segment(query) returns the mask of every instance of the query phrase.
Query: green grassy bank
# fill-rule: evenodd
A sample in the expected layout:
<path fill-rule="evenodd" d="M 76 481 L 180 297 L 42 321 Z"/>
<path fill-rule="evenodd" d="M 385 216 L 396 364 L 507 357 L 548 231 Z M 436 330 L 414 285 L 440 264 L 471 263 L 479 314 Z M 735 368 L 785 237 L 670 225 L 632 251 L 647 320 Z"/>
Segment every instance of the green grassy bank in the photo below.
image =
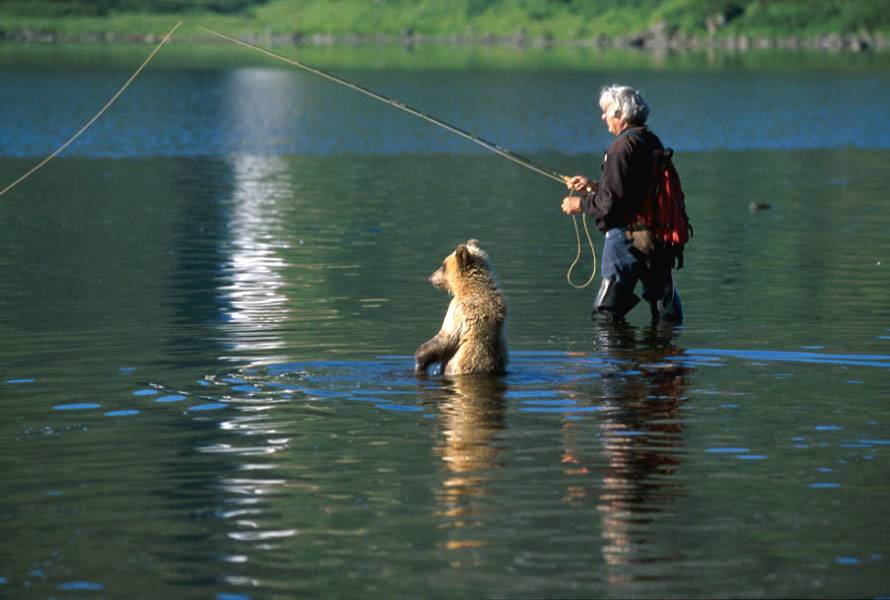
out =
<path fill-rule="evenodd" d="M 678 48 L 717 45 L 741 47 L 798 46 L 867 48 L 886 47 L 890 38 L 890 11 L 885 0 L 574 0 L 132 0 L 6 0 L 0 4 L 0 27 L 3 39 L 19 41 L 94 41 L 151 40 L 168 29 L 173 19 L 181 18 L 242 36 L 292 42 L 325 43 L 370 41 L 387 42 L 501 42 L 519 44 L 573 44 Z"/>

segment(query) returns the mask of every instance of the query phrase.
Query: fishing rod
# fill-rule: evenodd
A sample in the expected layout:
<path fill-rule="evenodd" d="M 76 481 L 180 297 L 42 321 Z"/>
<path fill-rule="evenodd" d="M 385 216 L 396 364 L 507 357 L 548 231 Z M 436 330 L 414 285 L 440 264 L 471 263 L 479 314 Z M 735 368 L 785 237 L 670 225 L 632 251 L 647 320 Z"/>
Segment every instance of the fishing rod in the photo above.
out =
<path fill-rule="evenodd" d="M 199 25 L 198 28 L 214 36 L 248 48 L 312 73 L 361 93 L 420 118 L 477 144 L 539 174 L 564 184 L 570 178 L 557 172 L 534 163 L 528 159 L 479 136 L 446 122 L 439 118 L 414 108 L 398 100 L 390 98 L 372 90 L 340 77 L 261 47 Z"/>
<path fill-rule="evenodd" d="M 462 137 L 534 172 L 564 184 L 568 182 L 570 178 L 555 171 L 536 164 L 526 158 L 468 131 L 446 122 L 439 118 L 414 108 L 398 100 L 390 98 L 360 85 L 322 70 L 276 53 L 267 49 L 199 25 L 198 28 L 216 37 L 253 50 L 309 72 L 336 83 L 347 87 L 398 109 L 406 112 Z M 572 279 L 572 274 L 581 257 L 581 239 L 576 217 L 572 215 L 577 245 L 577 253 L 566 274 L 566 279 L 569 285 L 577 289 L 587 288 L 593 281 L 596 273 L 596 251 L 588 229 L 587 215 L 582 213 L 582 223 L 592 257 L 592 268 L 590 277 L 582 284 L 576 284 Z"/>

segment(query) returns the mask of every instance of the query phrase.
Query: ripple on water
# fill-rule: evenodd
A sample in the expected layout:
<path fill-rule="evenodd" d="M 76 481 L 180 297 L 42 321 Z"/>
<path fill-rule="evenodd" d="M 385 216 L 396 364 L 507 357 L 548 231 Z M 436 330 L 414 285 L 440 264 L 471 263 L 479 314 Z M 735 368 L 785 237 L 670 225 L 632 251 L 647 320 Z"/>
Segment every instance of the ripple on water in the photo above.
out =
<path fill-rule="evenodd" d="M 66 582 L 58 584 L 57 589 L 67 591 L 101 591 L 105 589 L 104 585 L 100 583 L 85 581 L 74 581 L 70 582 Z"/>
<path fill-rule="evenodd" d="M 859 439 L 859 443 L 865 444 L 871 446 L 886 446 L 890 445 L 890 440 L 882 439 Z"/>
<path fill-rule="evenodd" d="M 532 390 L 510 390 L 505 393 L 505 398 L 512 399 L 526 399 L 530 398 L 532 400 L 522 400 L 526 402 L 548 402 L 547 400 L 542 400 L 540 399 L 558 397 L 562 396 L 562 392 L 557 390 L 550 390 L 534 389 Z M 550 402 L 560 402 L 563 400 L 551 400 Z"/>
<path fill-rule="evenodd" d="M 604 433 L 605 436 L 614 437 L 642 437 L 650 434 L 649 432 L 636 430 L 619 429 L 617 430 L 609 430 Z"/>
<path fill-rule="evenodd" d="M 604 410 L 603 407 L 595 406 L 520 406 L 519 411 L 524 413 L 541 414 L 566 414 L 589 413 L 600 412 Z M 613 434 L 618 435 L 619 433 Z"/>
<path fill-rule="evenodd" d="M 120 410 L 115 410 L 106 412 L 104 416 L 113 417 L 128 416 L 132 416 L 140 413 L 140 410 L 132 409 L 124 409 Z"/>
<path fill-rule="evenodd" d="M 157 397 L 154 401 L 158 403 L 173 403 L 182 401 L 186 399 L 186 396 L 181 394 L 171 394 Z"/>
<path fill-rule="evenodd" d="M 877 368 L 890 368 L 890 356 L 884 355 L 833 354 L 813 352 L 776 351 L 768 350 L 745 350 L 702 348 L 700 349 L 688 349 L 686 354 L 698 357 L 706 356 L 724 358 L 730 358 L 767 363 L 778 362 L 786 362 L 833 365 L 858 366 Z M 789 373 L 776 373 L 775 377 L 786 378 L 793 376 Z"/>
<path fill-rule="evenodd" d="M 100 408 L 100 404 L 96 403 L 70 403 L 66 404 L 55 405 L 53 408 L 55 410 L 62 411 L 66 411 L 89 410 Z"/>
<path fill-rule="evenodd" d="M 827 425 L 816 425 L 814 428 L 815 431 L 839 431 L 843 429 L 843 427 L 832 424 Z"/>
<path fill-rule="evenodd" d="M 246 393 L 258 393 L 262 391 L 259 387 L 252 385 L 237 385 L 232 387 L 231 386 L 231 390 L 235 392 Z"/>
<path fill-rule="evenodd" d="M 423 412 L 424 408 L 420 406 L 405 405 L 389 403 L 379 403 L 374 406 L 380 409 L 397 412 Z"/>
<path fill-rule="evenodd" d="M 539 399 L 532 400 L 522 400 L 522 405 L 535 406 L 548 406 L 552 407 L 567 406 L 577 406 L 577 401 L 570 399 L 549 400 Z"/>
<path fill-rule="evenodd" d="M 227 404 L 218 402 L 209 402 L 211 403 L 206 403 L 189 407 L 187 410 L 189 412 L 202 412 L 218 410 L 222 409 L 227 407 Z"/>
<path fill-rule="evenodd" d="M 712 447 L 704 449 L 706 453 L 715 454 L 744 454 L 750 451 L 748 448 L 736 447 Z"/>

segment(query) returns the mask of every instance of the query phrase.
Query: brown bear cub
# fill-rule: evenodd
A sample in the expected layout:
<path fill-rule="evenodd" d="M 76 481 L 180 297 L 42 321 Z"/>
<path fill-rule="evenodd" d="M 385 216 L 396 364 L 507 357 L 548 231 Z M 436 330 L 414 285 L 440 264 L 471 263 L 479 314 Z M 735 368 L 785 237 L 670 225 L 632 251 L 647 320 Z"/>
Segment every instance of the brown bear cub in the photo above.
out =
<path fill-rule="evenodd" d="M 415 373 L 422 374 L 434 363 L 440 364 L 442 373 L 446 375 L 475 374 L 504 374 L 507 362 L 507 351 L 505 339 L 506 302 L 498 287 L 488 261 L 488 256 L 478 245 L 477 240 L 470 240 L 464 244 L 460 244 L 444 261 L 441 267 L 430 276 L 429 281 L 435 286 L 449 293 L 452 297 L 439 333 L 421 345 L 415 353 Z"/>

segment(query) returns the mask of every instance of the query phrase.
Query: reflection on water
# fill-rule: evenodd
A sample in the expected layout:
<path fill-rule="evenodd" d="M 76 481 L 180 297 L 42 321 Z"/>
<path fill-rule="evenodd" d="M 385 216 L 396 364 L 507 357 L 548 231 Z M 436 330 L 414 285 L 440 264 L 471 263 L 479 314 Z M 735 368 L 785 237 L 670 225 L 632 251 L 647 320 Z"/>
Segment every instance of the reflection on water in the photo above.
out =
<path fill-rule="evenodd" d="M 247 350 L 257 353 L 283 352 L 287 345 L 279 334 L 282 325 L 288 320 L 291 303 L 281 290 L 284 286 L 284 271 L 289 265 L 280 255 L 290 245 L 281 238 L 281 205 L 289 200 L 292 194 L 286 175 L 286 164 L 278 157 L 235 156 L 231 159 L 233 190 L 227 222 L 229 231 L 227 264 L 224 269 L 225 279 L 219 290 L 227 306 L 224 314 L 229 324 L 225 329 L 233 352 L 241 353 Z M 286 355 L 270 354 L 262 359 L 279 363 Z"/>
<path fill-rule="evenodd" d="M 595 323 L 593 328 L 594 348 L 608 357 L 609 366 L 603 374 L 598 427 L 605 457 L 603 467 L 590 466 L 582 456 L 578 439 L 583 433 L 575 419 L 567 419 L 563 426 L 564 451 L 562 459 L 567 475 L 587 480 L 594 468 L 601 472 L 593 490 L 583 484 L 570 484 L 566 491 L 566 502 L 573 506 L 583 506 L 585 499 L 592 495 L 602 519 L 603 560 L 609 566 L 608 582 L 625 583 L 644 577 L 629 567 L 681 559 L 666 552 L 650 532 L 660 519 L 673 514 L 672 505 L 683 492 L 682 482 L 672 477 L 679 468 L 683 454 L 684 420 L 681 413 L 691 369 L 681 363 L 685 351 L 677 346 L 674 329 L 647 327 L 640 330 L 625 323 Z"/>
<path fill-rule="evenodd" d="M 426 392 L 425 401 L 433 405 L 441 433 L 436 452 L 441 459 L 444 473 L 441 490 L 438 495 L 442 507 L 436 512 L 447 519 L 448 526 L 452 531 L 448 534 L 447 549 L 457 549 L 481 546 L 484 542 L 474 536 L 483 516 L 476 504 L 481 496 L 492 494 L 490 486 L 498 468 L 503 466 L 500 457 L 503 451 L 503 443 L 497 436 L 507 427 L 506 418 L 505 384 L 501 379 L 487 376 L 458 376 L 441 382 L 441 387 Z"/>
<path fill-rule="evenodd" d="M 740 71 L 730 72 L 653 70 L 616 72 L 596 69 L 601 56 L 593 56 L 588 70 L 571 72 L 541 70 L 395 71 L 345 73 L 354 81 L 526 155 L 553 152 L 585 153 L 609 144 L 609 135 L 596 119 L 590 102 L 578 101 L 613 81 L 632 81 L 652 104 L 654 126 L 664 141 L 682 152 L 761 149 L 890 148 L 887 127 L 890 111 L 885 103 L 871 101 L 890 94 L 890 82 L 881 70 L 850 73 L 834 69 L 781 72 Z M 91 157 L 190 156 L 257 154 L 329 156 L 355 154 L 363 156 L 484 152 L 467 141 L 333 83 L 269 61 L 258 66 L 224 70 L 148 69 L 137 83 L 66 155 Z M 98 67 L 72 71 L 61 69 L 26 72 L 16 69 L 0 71 L 0 85 L 6 100 L 0 107 L 3 147 L 5 156 L 28 157 L 45 156 L 112 94 L 132 66 L 116 70 Z"/>
<path fill-rule="evenodd" d="M 0 534 L 0 577 L 50 596 L 66 583 L 84 581 L 120 596 L 135 587 L 234 593 L 417 595 L 430 589 L 517 596 L 687 596 L 699 589 L 794 595 L 816 580 L 824 591 L 880 591 L 888 545 L 874 519 L 890 499 L 881 479 L 888 439 L 884 381 L 889 363 L 883 270 L 862 261 L 863 251 L 884 252 L 881 216 L 854 229 L 867 244 L 852 249 L 845 239 L 823 236 L 817 262 L 804 261 L 807 235 L 789 227 L 805 216 L 788 207 L 752 217 L 742 195 L 728 195 L 703 212 L 683 281 L 692 319 L 679 333 L 633 327 L 591 330 L 587 320 L 592 299 L 564 288 L 565 249 L 552 234 L 567 223 L 538 209 L 549 189 L 532 186 L 512 199 L 510 215 L 452 191 L 435 158 L 413 159 L 417 180 L 388 187 L 371 185 L 405 174 L 398 160 L 354 160 L 348 181 L 338 181 L 338 161 L 243 155 L 221 159 L 57 162 L 56 167 L 74 192 L 85 181 L 107 181 L 63 199 L 39 181 L 2 215 L 10 225 L 0 243 L 3 351 L 1 446 L 8 457 Z M 479 217 L 511 304 L 511 370 L 503 379 L 415 379 L 410 353 L 441 318 L 442 298 L 424 282 L 431 263 L 468 231 L 465 219 L 440 219 L 445 210 Z M 689 177 L 704 186 L 706 171 L 731 166 L 754 176 L 775 156 L 702 156 Z M 493 162 L 451 158 L 448 169 L 473 174 L 459 183 L 461 191 L 485 188 Z M 803 261 L 792 272 L 762 249 L 761 233 L 773 235 Z M 851 183 L 847 201 L 861 209 L 881 177 Z M 53 552 L 79 535 L 83 555 L 53 558 Z M 882 155 L 833 154 L 841 172 L 857 157 L 879 164 Z M 794 570 L 775 574 L 769 556 L 793 557 Z M 114 536 L 96 504 L 97 495 L 114 514 Z M 332 180 L 337 197 L 362 201 L 330 204 Z M 405 185 L 437 199 L 403 195 Z M 811 188 L 812 203 L 829 203 Z"/>
<path fill-rule="evenodd" d="M 188 402 L 215 403 L 221 415 L 209 418 L 218 433 L 196 448 L 202 454 L 230 459 L 229 466 L 214 476 L 219 495 L 216 513 L 224 532 L 224 581 L 234 591 L 256 588 L 270 590 L 316 589 L 324 580 L 304 580 L 305 588 L 274 566 L 307 559 L 337 567 L 359 585 L 353 591 L 377 589 L 378 577 L 362 569 L 384 547 L 406 564 L 428 564 L 438 547 L 451 569 L 471 577 L 496 561 L 515 561 L 542 569 L 538 562 L 564 545 L 574 549 L 559 562 L 577 588 L 565 587 L 553 579 L 502 579 L 496 588 L 504 592 L 565 593 L 569 590 L 624 590 L 620 595 L 647 595 L 658 589 L 689 590 L 677 575 L 707 558 L 709 536 L 733 535 L 724 511 L 740 510 L 746 499 L 730 507 L 727 499 L 690 473 L 726 455 L 748 466 L 780 459 L 788 451 L 861 453 L 866 462 L 877 460 L 876 450 L 890 442 L 835 423 L 818 423 L 809 434 L 791 428 L 784 451 L 774 447 L 768 456 L 748 452 L 764 442 L 749 434 L 744 448 L 726 437 L 745 395 L 725 390 L 735 401 L 689 407 L 691 395 L 701 404 L 710 392 L 690 386 L 701 370 L 719 367 L 710 360 L 698 360 L 703 351 L 683 348 L 681 330 L 609 324 L 592 328 L 588 351 L 569 354 L 517 352 L 511 372 L 505 378 L 473 377 L 414 379 L 410 355 L 367 362 L 312 362 L 269 364 L 205 377 Z M 794 479 L 797 492 L 841 489 L 839 468 L 818 469 L 827 480 Z M 553 538 L 528 539 L 530 519 L 544 527 L 554 514 L 574 525 L 556 530 Z M 732 490 L 758 474 L 747 466 L 721 473 L 732 484 L 724 493 L 747 495 Z M 392 592 L 416 589 L 418 572 L 408 568 L 399 582 L 386 585 Z M 691 527 L 682 516 L 690 503 L 711 516 Z M 739 589 L 747 589 L 727 561 L 727 571 L 714 566 Z M 694 444 L 688 439 L 690 420 L 711 422 L 698 430 Z M 833 446 L 809 439 L 847 431 Z M 400 546 L 430 549 L 425 553 L 398 553 Z M 819 553 L 837 542 L 824 542 L 813 549 Z M 865 542 L 873 558 L 880 544 Z M 825 354 L 823 366 L 834 365 L 834 355 Z M 461 591 L 472 585 L 450 580 Z M 361 545 L 360 540 L 377 540 L 371 548 Z M 318 460 L 329 468 L 320 470 L 311 465 Z"/>
<path fill-rule="evenodd" d="M 394 595 L 445 584 L 464 594 L 481 578 L 492 593 L 547 595 L 601 595 L 611 589 L 621 596 L 689 594 L 685 573 L 711 558 L 736 531 L 735 520 L 776 494 L 783 496 L 779 519 L 794 518 L 794 504 L 804 501 L 826 519 L 838 499 L 806 497 L 806 493 L 843 492 L 865 470 L 881 465 L 881 449 L 889 444 L 877 418 L 861 423 L 838 415 L 802 425 L 760 406 L 745 420 L 746 390 L 695 388 L 723 368 L 684 346 L 677 331 L 612 325 L 593 329 L 586 352 L 562 353 L 517 352 L 508 376 L 414 379 L 411 356 L 361 361 L 277 363 L 207 374 L 183 389 L 166 388 L 161 382 L 133 386 L 129 394 L 140 410 L 111 415 L 98 402 L 56 406 L 58 418 L 102 432 L 101 420 L 116 420 L 122 434 L 175 428 L 179 457 L 156 483 L 173 490 L 170 507 L 201 517 L 189 540 L 174 545 L 173 557 L 189 552 L 193 575 L 176 566 L 170 579 L 201 587 L 209 576 L 213 589 L 237 594 L 317 592 L 335 587 L 346 595 L 385 589 Z M 884 549 L 882 538 L 861 533 L 855 545 L 836 537 L 811 542 L 807 560 L 878 566 Z M 728 555 L 712 564 L 711 585 L 757 591 Z M 84 567 L 73 573 L 110 591 L 127 589 L 124 581 Z M 787 470 L 786 481 L 764 497 L 746 489 Z M 64 506 L 73 500 L 71 487 L 62 484 L 48 497 Z M 21 378 L 2 384 L 20 394 L 41 381 Z M 777 424 L 763 440 L 757 434 L 765 419 Z M 865 364 L 845 377 L 861 377 L 875 368 Z M 794 536 L 773 541 L 783 547 L 798 545 Z M 685 521 L 690 505 L 700 514 L 691 524 Z M 94 458 L 81 457 L 81 470 L 91 470 Z M 770 449 L 755 461 L 748 448 Z M 786 430 L 787 438 L 771 443 L 775 430 Z M 20 584 L 24 576 L 15 569 L 7 574 Z M 823 368 L 838 367 L 826 353 Z M 143 452 L 122 444 L 118 453 Z M 758 543 L 747 539 L 751 552 L 760 552 Z M 793 581 L 783 581 L 783 589 L 797 589 Z M 725 483 L 716 487 L 707 477 L 717 477 Z M 146 486 L 134 473 L 127 479 Z"/>
<path fill-rule="evenodd" d="M 289 476 L 286 456 L 292 438 L 305 434 L 283 419 L 279 409 L 313 405 L 313 415 L 335 415 L 340 402 L 370 405 L 410 420 L 428 419 L 435 423 L 432 453 L 441 461 L 439 489 L 435 493 L 443 549 L 459 553 L 491 545 L 490 533 L 502 478 L 518 440 L 509 430 L 510 397 L 519 398 L 532 414 L 561 416 L 560 436 L 563 450 L 552 465 L 565 473 L 563 503 L 573 511 L 597 510 L 601 514 L 602 560 L 609 568 L 606 580 L 616 585 L 646 577 L 638 568 L 682 559 L 666 551 L 650 533 L 660 520 L 673 514 L 673 505 L 684 486 L 672 478 L 683 456 L 683 423 L 680 413 L 691 368 L 683 365 L 684 351 L 675 343 L 673 330 L 639 330 L 629 325 L 596 328 L 591 353 L 552 360 L 547 371 L 526 371 L 541 367 L 540 356 L 518 354 L 519 367 L 505 379 L 475 376 L 412 381 L 410 357 L 394 359 L 390 366 L 352 363 L 309 363 L 272 365 L 206 380 L 236 413 L 220 422 L 220 429 L 237 436 L 199 450 L 241 458 L 238 476 L 222 478 L 220 486 L 230 497 L 219 515 L 230 523 L 229 539 L 250 544 L 235 550 L 227 559 L 234 564 L 247 564 L 255 552 L 283 550 L 281 539 L 300 535 L 296 523 L 281 518 L 275 505 L 293 493 L 325 496 L 324 486 Z M 386 387 L 365 387 L 389 370 Z M 540 386 L 545 379 L 558 384 L 556 396 Z M 231 584 L 244 585 L 251 577 L 230 577 Z M 597 383 L 591 396 L 590 375 Z M 356 463 L 339 459 L 340 466 Z"/>
<path fill-rule="evenodd" d="M 496 157 L 461 154 L 465 141 L 441 138 L 405 115 L 289 72 L 263 68 L 231 71 L 164 71 L 146 75 L 73 154 L 60 158 L 0 202 L 0 594 L 54 596 L 63 591 L 126 597 L 141 589 L 177 596 L 376 596 L 637 597 L 742 596 L 873 597 L 887 594 L 886 465 L 890 436 L 885 380 L 890 363 L 887 212 L 874 209 L 888 184 L 886 113 L 885 75 L 808 72 L 784 78 L 746 71 L 701 78 L 665 72 L 631 73 L 657 107 L 658 132 L 677 149 L 696 232 L 681 277 L 689 320 L 679 333 L 632 326 L 589 330 L 590 294 L 568 290 L 563 276 L 575 242 L 558 206 L 559 189 Z M 357 79 L 520 150 L 541 150 L 541 163 L 590 173 L 608 136 L 600 127 L 583 143 L 576 140 L 592 126 L 589 105 L 577 102 L 612 74 L 582 73 L 375 73 Z M 425 282 L 429 270 L 458 240 L 481 238 L 492 255 L 511 305 L 511 368 L 505 378 L 414 378 L 411 353 L 441 319 L 442 297 Z M 115 79 L 106 72 L 50 71 L 0 76 L 10 100 L 0 108 L 3 179 L 19 175 L 44 148 Z M 692 148 L 852 146 L 863 150 L 692 152 Z M 770 203 L 774 209 L 751 214 L 751 201 Z M 708 116 L 687 108 L 717 106 Z"/>
<path fill-rule="evenodd" d="M 232 188 L 226 218 L 228 233 L 223 251 L 228 255 L 223 271 L 225 279 L 219 289 L 227 308 L 224 313 L 228 346 L 237 354 L 247 349 L 262 355 L 283 351 L 286 345 L 279 333 L 283 323 L 288 320 L 290 300 L 283 293 L 284 273 L 289 265 L 282 256 L 291 244 L 283 236 L 283 208 L 293 197 L 288 171 L 289 166 L 280 156 L 264 154 L 258 155 L 238 153 L 230 158 Z M 288 116 L 288 103 L 283 100 L 292 89 L 292 78 L 285 72 L 253 69 L 239 69 L 226 74 L 221 131 L 241 139 L 250 148 L 260 140 L 271 142 Z M 270 354 L 260 360 L 282 361 L 286 356 Z"/>

